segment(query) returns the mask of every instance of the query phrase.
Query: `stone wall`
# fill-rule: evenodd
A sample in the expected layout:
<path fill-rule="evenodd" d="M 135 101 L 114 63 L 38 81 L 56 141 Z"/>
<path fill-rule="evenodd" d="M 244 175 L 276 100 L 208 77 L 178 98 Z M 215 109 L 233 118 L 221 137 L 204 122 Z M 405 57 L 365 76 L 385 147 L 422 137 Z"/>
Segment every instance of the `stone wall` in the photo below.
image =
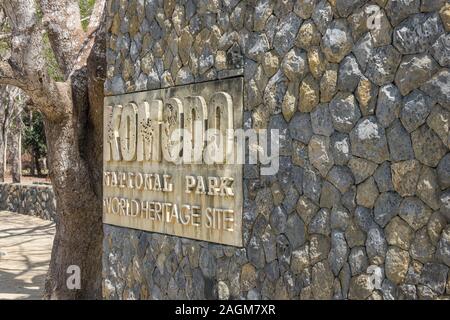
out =
<path fill-rule="evenodd" d="M 55 221 L 56 213 L 56 204 L 52 187 L 48 185 L 34 185 L 22 184 L 0 183 L 0 210 L 5 210 L 38 217 L 43 219 Z"/>
<path fill-rule="evenodd" d="M 276 176 L 259 176 L 258 166 L 245 166 L 244 173 L 243 249 L 105 225 L 103 268 L 104 297 L 108 299 L 165 299 L 170 298 L 219 299 L 411 299 L 448 298 L 450 294 L 450 156 L 449 152 L 450 88 L 450 5 L 443 0 L 285 0 L 281 1 L 263 0 L 108 0 L 107 79 L 104 92 L 109 95 L 160 88 L 243 75 L 245 117 L 253 128 L 275 128 L 281 130 L 280 170 Z M 381 270 L 381 287 L 373 288 L 371 270 Z M 374 19 L 371 5 L 381 9 Z"/>

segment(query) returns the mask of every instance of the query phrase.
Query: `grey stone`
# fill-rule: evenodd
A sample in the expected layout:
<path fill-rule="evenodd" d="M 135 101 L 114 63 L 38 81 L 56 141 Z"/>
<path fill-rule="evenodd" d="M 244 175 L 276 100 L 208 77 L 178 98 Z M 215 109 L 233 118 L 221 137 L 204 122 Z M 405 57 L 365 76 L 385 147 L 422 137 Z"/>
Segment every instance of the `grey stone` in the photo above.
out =
<path fill-rule="evenodd" d="M 439 66 L 430 55 L 426 54 L 420 54 L 416 55 L 410 55 L 403 57 L 398 70 L 395 78 L 395 82 L 400 91 L 402 95 L 406 95 L 415 89 L 420 87 L 424 83 L 430 79 L 434 73 L 438 70 Z"/>
<path fill-rule="evenodd" d="M 430 112 L 432 107 L 433 102 L 431 98 L 425 95 L 420 90 L 416 90 L 404 98 L 400 116 L 402 123 L 408 132 L 412 132 L 424 123 Z"/>
<path fill-rule="evenodd" d="M 366 241 L 366 235 L 364 231 L 353 221 L 351 221 L 351 222 L 345 231 L 345 238 L 347 241 L 348 247 L 353 248 L 357 246 L 364 246 L 364 245 Z"/>
<path fill-rule="evenodd" d="M 362 183 L 357 186 L 357 190 L 356 201 L 359 206 L 362 206 L 368 208 L 372 208 L 378 196 L 378 190 L 374 180 L 373 177 L 370 177 Z"/>
<path fill-rule="evenodd" d="M 294 139 L 302 142 L 308 144 L 313 134 L 311 123 L 310 115 L 307 113 L 301 113 L 297 112 L 293 117 L 289 123 L 288 128 L 289 126 L 289 132 L 290 136 Z"/>
<path fill-rule="evenodd" d="M 425 1 L 422 1 L 421 4 L 420 10 L 423 12 L 430 12 L 439 10 L 439 9 L 445 5 L 446 0 L 429 0 Z"/>
<path fill-rule="evenodd" d="M 315 7 L 316 6 L 318 1 L 316 0 L 298 0 L 295 5 L 294 8 L 294 12 L 298 15 L 303 19 L 309 19 L 311 16 Z"/>
<path fill-rule="evenodd" d="M 293 46 L 295 41 L 296 36 L 302 21 L 297 15 L 292 12 L 283 18 L 282 18 L 277 29 L 274 37 L 273 46 L 275 50 L 280 56 L 284 56 Z"/>
<path fill-rule="evenodd" d="M 338 189 L 333 186 L 330 182 L 326 181 L 325 181 L 322 186 L 322 187 L 319 206 L 323 208 L 327 208 L 331 209 L 335 204 L 340 202 L 340 193 Z"/>
<path fill-rule="evenodd" d="M 383 294 L 383 299 L 386 300 L 396 300 L 397 296 L 395 283 L 394 285 L 389 279 L 385 279 L 382 284 L 382 286 L 381 290 Z"/>
<path fill-rule="evenodd" d="M 360 38 L 353 48 L 353 53 L 362 69 L 363 73 L 366 70 L 368 61 L 372 54 L 373 50 L 375 46 L 373 38 L 370 32 L 367 32 L 364 36 Z"/>
<path fill-rule="evenodd" d="M 448 33 L 440 36 L 433 45 L 430 51 L 433 56 L 440 65 L 440 66 L 445 67 L 449 67 L 450 65 L 450 33 Z"/>
<path fill-rule="evenodd" d="M 302 272 L 305 268 L 309 267 L 310 263 L 309 246 L 305 245 L 294 251 L 292 252 L 291 263 L 291 269 L 294 274 L 298 274 Z"/>
<path fill-rule="evenodd" d="M 345 165 L 349 161 L 351 157 L 350 149 L 350 142 L 348 134 L 338 132 L 334 132 L 331 138 L 331 150 L 333 154 L 334 161 L 336 165 Z"/>
<path fill-rule="evenodd" d="M 304 244 L 305 240 L 305 226 L 303 222 L 297 214 L 291 214 L 288 218 L 286 226 L 286 229 L 285 233 L 293 249 L 295 249 Z"/>
<path fill-rule="evenodd" d="M 265 89 L 264 90 L 263 99 L 266 106 L 271 113 L 276 114 L 281 112 L 281 108 L 283 101 L 285 95 L 288 87 L 288 80 L 284 74 L 279 70 L 275 75 L 270 78 Z"/>
<path fill-rule="evenodd" d="M 394 190 L 394 188 L 392 184 L 392 180 L 390 166 L 389 162 L 385 161 L 383 164 L 379 165 L 375 172 L 373 176 L 377 184 L 378 189 L 381 193 Z"/>
<path fill-rule="evenodd" d="M 289 155 L 292 149 L 291 131 L 289 126 L 282 115 L 278 114 L 271 117 L 268 126 L 268 130 L 277 129 L 279 133 L 279 150 L 281 155 Z"/>
<path fill-rule="evenodd" d="M 369 275 L 363 274 L 359 275 L 351 278 L 349 288 L 349 293 L 348 298 L 352 300 L 365 300 L 371 295 L 374 288 L 373 287 L 372 281 Z"/>
<path fill-rule="evenodd" d="M 285 192 L 285 196 L 282 202 L 283 207 L 285 208 L 288 213 L 290 213 L 295 210 L 296 205 L 299 197 L 299 193 L 293 185 L 290 185 Z"/>
<path fill-rule="evenodd" d="M 330 211 L 327 209 L 321 208 L 312 219 L 309 224 L 308 228 L 308 232 L 311 233 L 321 234 L 325 236 L 329 236 L 331 231 L 330 222 Z"/>
<path fill-rule="evenodd" d="M 331 235 L 331 249 L 329 254 L 328 259 L 331 269 L 335 276 L 337 276 L 344 264 L 347 260 L 348 254 L 349 252 L 347 244 L 345 240 L 345 236 L 343 232 L 338 231 L 334 230 Z"/>
<path fill-rule="evenodd" d="M 388 0 L 386 7 L 386 12 L 393 26 L 395 26 L 399 23 L 406 18 L 411 15 L 419 12 L 420 0 Z"/>
<path fill-rule="evenodd" d="M 432 167 L 436 167 L 439 163 L 443 156 L 447 153 L 447 149 L 435 132 L 431 129 L 425 124 L 411 134 L 411 137 L 415 156 L 419 161 L 428 166 Z"/>
<path fill-rule="evenodd" d="M 206 278 L 212 278 L 215 276 L 216 270 L 216 261 L 215 259 L 207 249 L 202 249 L 200 255 L 199 265 L 201 270 L 203 274 Z"/>
<path fill-rule="evenodd" d="M 450 153 L 447 153 L 440 161 L 437 167 L 437 175 L 439 184 L 442 189 L 446 189 L 446 188 L 450 187 Z"/>
<path fill-rule="evenodd" d="M 387 250 L 387 243 L 384 234 L 383 230 L 377 227 L 371 227 L 367 233 L 366 246 L 367 255 L 368 255 L 370 263 L 378 265 L 383 263 L 384 261 Z"/>
<path fill-rule="evenodd" d="M 377 199 L 375 203 L 374 214 L 374 219 L 381 227 L 385 227 L 388 222 L 394 217 L 398 214 L 402 198 L 395 192 L 385 192 L 380 195 Z"/>
<path fill-rule="evenodd" d="M 376 116 L 380 124 L 385 128 L 389 127 L 392 122 L 397 118 L 398 118 L 401 106 L 402 98 L 400 93 L 398 89 L 395 85 L 391 84 L 387 84 L 379 89 L 377 105 L 376 110 Z"/>
<path fill-rule="evenodd" d="M 279 234 L 284 232 L 286 228 L 287 222 L 287 214 L 285 210 L 280 206 L 278 206 L 273 209 L 271 214 L 270 217 L 270 224 L 275 233 Z"/>
<path fill-rule="evenodd" d="M 332 100 L 337 91 L 338 69 L 338 64 L 327 64 L 323 75 L 320 82 L 320 102 L 328 102 Z"/>
<path fill-rule="evenodd" d="M 312 19 L 317 27 L 321 34 L 324 34 L 333 18 L 333 13 L 331 5 L 325 0 L 321 0 L 315 7 L 313 12 L 312 15 Z"/>
<path fill-rule="evenodd" d="M 450 86 L 447 84 L 450 83 L 450 71 L 447 69 L 442 69 L 434 75 L 431 79 L 421 86 L 421 90 L 422 90 L 430 96 L 434 98 L 444 107 L 448 110 L 450 110 Z"/>
<path fill-rule="evenodd" d="M 322 180 L 319 173 L 315 170 L 311 168 L 309 168 L 304 170 L 303 189 L 304 195 L 316 203 L 319 203 L 321 189 L 322 187 Z"/>
<path fill-rule="evenodd" d="M 338 79 L 338 89 L 342 91 L 354 92 L 362 76 L 362 74 L 359 68 L 358 63 L 352 53 L 344 58 L 340 64 L 339 68 Z"/>
<path fill-rule="evenodd" d="M 328 106 L 328 104 L 320 104 L 310 113 L 311 119 L 311 123 L 314 134 L 326 136 L 331 136 L 334 130 L 332 121 Z"/>
<path fill-rule="evenodd" d="M 301 48 L 308 50 L 312 47 L 315 46 L 319 46 L 320 44 L 321 35 L 317 28 L 316 24 L 311 20 L 307 20 L 301 25 L 296 41 L 296 45 Z M 311 0 L 306 0 L 309 1 Z M 315 1 L 317 0 L 312 0 Z"/>
<path fill-rule="evenodd" d="M 284 270 L 283 273 L 288 265 L 289 267 L 291 257 L 292 247 L 289 242 L 285 235 L 280 234 L 282 235 L 277 236 L 277 258 L 279 262 L 280 266 L 280 269 L 282 266 Z"/>
<path fill-rule="evenodd" d="M 264 188 L 257 191 L 255 202 L 256 202 L 256 207 L 255 209 L 257 214 L 261 214 L 263 216 L 267 219 L 269 216 L 271 212 L 274 207 L 273 201 L 273 197 L 270 189 L 268 188 Z"/>
<path fill-rule="evenodd" d="M 261 239 L 256 235 L 255 235 L 251 237 L 249 242 L 247 246 L 247 254 L 249 262 L 255 266 L 256 268 L 260 268 L 264 267 L 265 263 L 265 258 L 263 246 Z"/>
<path fill-rule="evenodd" d="M 308 147 L 308 155 L 311 163 L 320 173 L 324 177 L 325 177 L 334 164 L 333 157 L 330 148 L 330 139 L 324 136 L 314 135 L 310 140 Z"/>
<path fill-rule="evenodd" d="M 342 205 L 350 211 L 352 212 L 355 210 L 356 206 L 356 188 L 355 186 L 351 186 L 349 190 L 342 195 L 341 199 Z"/>
<path fill-rule="evenodd" d="M 387 139 L 389 147 L 390 153 L 390 160 L 395 162 L 400 161 L 414 159 L 414 152 L 412 147 L 411 140 L 410 136 L 408 132 L 403 126 L 400 121 L 396 120 L 386 131 Z"/>
<path fill-rule="evenodd" d="M 415 54 L 425 52 L 437 39 L 440 35 L 444 33 L 444 30 L 439 17 L 438 13 L 434 13 L 430 14 L 418 14 L 411 16 L 398 25 L 394 30 L 393 43 L 396 48 L 403 54 Z"/>
<path fill-rule="evenodd" d="M 364 248 L 362 247 L 355 247 L 351 249 L 351 250 L 348 258 L 352 276 L 353 276 L 366 272 L 366 271 L 368 267 L 368 259 Z"/>
<path fill-rule="evenodd" d="M 176 76 L 175 83 L 178 85 L 193 83 L 194 81 L 194 77 L 191 71 L 186 67 L 182 67 L 178 72 Z"/>
<path fill-rule="evenodd" d="M 367 68 L 365 73 L 366 77 L 379 86 L 382 86 L 389 83 L 394 81 L 395 75 L 397 68 L 400 63 L 401 59 L 401 55 L 391 44 L 386 46 L 380 47 L 374 49 L 368 61 Z"/>
<path fill-rule="evenodd" d="M 440 206 L 439 201 L 439 191 L 438 178 L 434 169 L 430 168 L 426 166 L 423 166 L 422 169 L 417 186 L 416 193 L 419 198 L 434 210 L 438 210 Z"/>
<path fill-rule="evenodd" d="M 334 127 L 338 131 L 348 133 L 352 130 L 353 127 L 360 118 L 361 117 L 361 113 L 358 106 L 354 96 L 352 94 L 339 92 L 333 99 L 330 103 L 329 106 L 330 111 Z"/>
<path fill-rule="evenodd" d="M 349 168 L 345 166 L 334 166 L 329 172 L 327 178 L 327 180 L 331 182 L 342 194 L 348 191 L 351 186 L 353 185 L 354 181 L 352 174 Z"/>
<path fill-rule="evenodd" d="M 437 247 L 436 256 L 438 260 L 444 263 L 448 266 L 450 267 L 450 226 L 448 225 L 442 233 Z"/>
<path fill-rule="evenodd" d="M 349 226 L 351 221 L 351 217 L 348 211 L 341 205 L 334 205 L 331 211 L 330 220 L 330 224 L 332 229 L 336 229 L 342 231 L 346 231 L 347 227 Z"/>
<path fill-rule="evenodd" d="M 365 77 L 362 77 L 360 81 L 356 90 L 355 95 L 359 103 L 360 110 L 364 116 L 371 115 L 375 114 L 375 109 L 377 100 L 378 90 L 378 86 L 375 85 L 369 80 Z"/>
<path fill-rule="evenodd" d="M 397 216 L 393 218 L 385 228 L 385 233 L 387 241 L 389 245 L 396 246 L 404 250 L 409 250 L 414 235 L 414 231 L 404 220 Z"/>
<path fill-rule="evenodd" d="M 125 92 L 125 84 L 121 76 L 116 76 L 112 78 L 111 83 L 111 91 L 115 94 L 121 94 Z"/>
<path fill-rule="evenodd" d="M 420 281 L 420 283 L 427 286 L 431 289 L 438 294 L 443 294 L 445 290 L 446 280 L 447 282 L 448 267 L 442 264 L 438 263 L 426 263 L 423 269 Z"/>
<path fill-rule="evenodd" d="M 403 199 L 399 209 L 399 215 L 415 230 L 419 229 L 426 225 L 433 211 L 427 206 L 419 199 L 415 197 L 407 197 Z"/>
<path fill-rule="evenodd" d="M 330 267 L 327 262 L 319 262 L 312 267 L 312 276 L 311 287 L 313 295 L 315 299 L 323 300 L 327 300 L 331 299 L 333 292 L 333 287 L 334 277 Z"/>
<path fill-rule="evenodd" d="M 415 195 L 417 185 L 418 181 L 420 175 L 421 167 L 420 163 L 416 160 L 409 160 L 401 162 L 393 163 L 391 166 L 392 180 L 394 188 L 402 197 Z"/>
<path fill-rule="evenodd" d="M 417 299 L 417 292 L 416 287 L 415 285 L 407 284 L 403 284 L 398 287 L 398 299 L 401 300 L 413 300 Z"/>
<path fill-rule="evenodd" d="M 309 247 L 310 259 L 311 264 L 314 264 L 327 258 L 331 247 L 330 240 L 328 237 L 318 234 L 312 234 L 310 238 L 310 243 Z"/>
<path fill-rule="evenodd" d="M 322 39 L 322 49 L 324 54 L 328 61 L 334 63 L 338 63 L 351 51 L 353 44 L 352 36 L 347 23 L 345 20 L 333 20 L 328 26 Z"/>
<path fill-rule="evenodd" d="M 374 173 L 377 168 L 377 164 L 371 161 L 356 157 L 352 157 L 348 163 L 348 165 L 352 172 L 355 180 L 355 183 L 358 184 L 365 180 Z"/>
<path fill-rule="evenodd" d="M 252 33 L 249 38 L 247 48 L 248 48 L 247 55 L 252 59 L 258 61 L 262 58 L 263 54 L 269 50 L 270 46 L 267 37 L 264 33 Z"/>
<path fill-rule="evenodd" d="M 419 285 L 417 286 L 417 290 L 418 298 L 421 300 L 436 300 L 436 299 L 438 296 L 435 292 L 428 287 L 423 285 Z"/>
<path fill-rule="evenodd" d="M 276 238 L 272 231 L 270 226 L 268 227 L 267 227 L 265 232 L 261 237 L 262 242 L 265 255 L 265 258 L 266 262 L 270 263 L 271 262 L 277 258 L 276 253 Z"/>
<path fill-rule="evenodd" d="M 436 249 L 435 248 L 428 235 L 427 228 L 423 228 L 416 232 L 415 236 L 411 244 L 410 253 L 411 257 L 416 260 L 422 263 L 430 262 L 433 258 Z"/>
<path fill-rule="evenodd" d="M 441 193 L 440 199 L 441 209 L 441 213 L 446 217 L 449 222 L 450 220 L 450 189 L 447 189 L 447 190 Z"/>
<path fill-rule="evenodd" d="M 450 121 L 450 111 L 444 109 L 437 104 L 433 108 L 428 118 L 427 119 L 427 123 L 429 127 L 433 129 L 443 142 L 447 147 L 450 147 L 449 133 Z"/>
<path fill-rule="evenodd" d="M 408 252 L 397 247 L 394 246 L 389 248 L 386 254 L 385 267 L 386 277 L 394 283 L 397 284 L 402 283 L 405 278 L 407 272 L 410 259 Z"/>
<path fill-rule="evenodd" d="M 297 81 L 303 79 L 308 71 L 307 58 L 305 52 L 296 48 L 291 49 L 285 56 L 282 62 L 281 66 L 284 73 L 290 81 Z"/>
<path fill-rule="evenodd" d="M 229 289 L 226 283 L 222 281 L 219 281 L 218 284 L 217 288 L 218 296 L 219 300 L 227 300 L 230 298 L 230 294 Z"/>
<path fill-rule="evenodd" d="M 310 221 L 317 211 L 318 211 L 319 207 L 313 202 L 305 196 L 301 196 L 298 201 L 296 209 L 297 212 L 302 219 L 306 225 L 308 225 Z"/>
<path fill-rule="evenodd" d="M 361 157 L 376 163 L 381 163 L 389 159 L 389 151 L 387 146 L 387 142 L 384 130 L 377 121 L 375 117 L 371 116 L 370 117 L 364 118 L 360 120 L 350 134 L 350 138 L 352 153 L 355 156 Z"/>
<path fill-rule="evenodd" d="M 354 11 L 358 8 L 362 6 L 368 0 L 336 0 L 336 7 L 338 14 L 342 17 L 346 17 L 348 16 Z"/>
<path fill-rule="evenodd" d="M 257 31 L 261 31 L 263 30 L 267 20 L 270 16 L 272 13 L 272 5 L 270 1 L 266 0 L 261 0 L 263 1 L 258 1 L 255 7 L 254 14 L 254 30 Z"/>
<path fill-rule="evenodd" d="M 358 206 L 355 211 L 355 221 L 360 228 L 365 232 L 369 232 L 369 230 L 376 227 L 375 221 L 374 220 L 373 215 L 370 209 L 364 207 Z"/>
<path fill-rule="evenodd" d="M 445 218 L 440 212 L 436 211 L 435 213 L 434 211 L 428 222 L 427 227 L 428 236 L 429 236 L 432 243 L 436 246 L 438 243 L 442 232 L 445 228 L 447 224 L 447 222 Z"/>

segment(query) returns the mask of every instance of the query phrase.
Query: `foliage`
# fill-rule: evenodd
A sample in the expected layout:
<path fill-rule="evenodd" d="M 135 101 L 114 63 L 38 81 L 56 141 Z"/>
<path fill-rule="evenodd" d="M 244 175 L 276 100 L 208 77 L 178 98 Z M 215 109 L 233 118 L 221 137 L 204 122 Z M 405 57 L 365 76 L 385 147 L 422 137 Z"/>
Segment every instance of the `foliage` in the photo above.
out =
<path fill-rule="evenodd" d="M 23 123 L 22 140 L 22 148 L 32 154 L 36 154 L 37 157 L 40 158 L 46 155 L 47 151 L 46 141 L 43 121 L 41 113 L 34 111 L 25 112 L 22 118 Z"/>
<path fill-rule="evenodd" d="M 93 9 L 95 2 L 95 0 L 79 0 L 80 13 L 81 17 L 82 25 L 84 29 L 86 29 L 89 23 L 89 19 Z"/>

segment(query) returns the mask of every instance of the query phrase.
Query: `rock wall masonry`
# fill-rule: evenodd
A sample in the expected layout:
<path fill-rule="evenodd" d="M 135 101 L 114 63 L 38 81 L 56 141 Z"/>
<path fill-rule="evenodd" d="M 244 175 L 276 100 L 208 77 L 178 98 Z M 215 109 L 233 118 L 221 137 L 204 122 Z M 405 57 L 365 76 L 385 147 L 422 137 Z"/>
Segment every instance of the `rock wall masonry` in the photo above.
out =
<path fill-rule="evenodd" d="M 243 249 L 104 225 L 103 288 L 105 299 L 241 299 L 407 299 L 450 298 L 450 139 L 450 4 L 443 0 L 283 0 L 197 0 L 108 0 L 107 78 L 104 91 L 109 95 L 160 88 L 243 75 L 245 120 L 254 128 L 281 129 L 280 170 L 276 176 L 260 176 L 258 166 L 244 166 Z M 381 272 L 381 286 L 374 288 L 371 271 L 377 266 Z"/>
<path fill-rule="evenodd" d="M 7 183 L 0 183 L 0 210 L 4 210 L 38 217 L 42 219 L 55 221 L 56 213 L 56 204 L 52 186 L 42 185 L 15 184 Z"/>

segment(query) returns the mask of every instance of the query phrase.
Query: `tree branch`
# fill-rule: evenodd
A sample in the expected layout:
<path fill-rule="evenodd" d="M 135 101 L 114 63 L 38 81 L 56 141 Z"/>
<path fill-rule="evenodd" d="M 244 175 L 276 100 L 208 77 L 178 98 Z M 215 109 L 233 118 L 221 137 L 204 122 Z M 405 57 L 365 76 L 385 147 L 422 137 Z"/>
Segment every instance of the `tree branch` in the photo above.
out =
<path fill-rule="evenodd" d="M 59 66 L 67 78 L 73 67 L 76 62 L 77 55 L 84 41 L 85 35 L 82 28 L 78 1 L 74 0 L 39 0 L 43 16 L 43 22 L 48 32 L 49 40 Z"/>
<path fill-rule="evenodd" d="M 97 30 L 103 20 L 104 11 L 105 11 L 106 0 L 96 0 L 95 4 L 90 17 L 89 24 L 87 30 L 87 34 L 88 36 Z"/>
<path fill-rule="evenodd" d="M 0 2 L 0 3 L 10 21 L 12 33 L 10 58 L 6 61 L 0 61 L 0 83 L 13 85 L 22 89 L 33 101 L 38 106 L 40 111 L 45 114 L 48 119 L 56 120 L 71 114 L 72 110 L 71 89 L 70 85 L 66 83 L 60 83 L 53 80 L 48 73 L 44 52 L 43 31 L 36 14 L 36 4 L 34 0 L 9 0 Z"/>

